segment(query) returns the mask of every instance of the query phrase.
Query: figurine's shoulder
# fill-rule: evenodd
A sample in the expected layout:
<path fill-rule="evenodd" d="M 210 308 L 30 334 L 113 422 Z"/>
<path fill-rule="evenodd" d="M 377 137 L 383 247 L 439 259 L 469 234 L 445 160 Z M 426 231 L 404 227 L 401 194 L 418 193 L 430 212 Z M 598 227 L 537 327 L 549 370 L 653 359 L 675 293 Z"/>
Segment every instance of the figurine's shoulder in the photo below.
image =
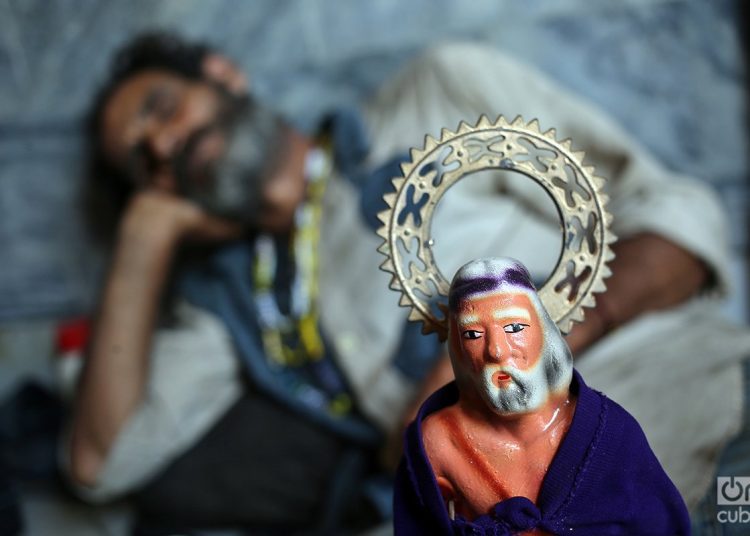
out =
<path fill-rule="evenodd" d="M 605 395 L 584 386 L 581 390 L 577 410 L 578 426 L 572 426 L 566 439 L 566 444 L 558 455 L 558 463 L 555 474 L 569 473 L 575 475 L 564 495 L 567 522 L 574 526 L 588 523 L 591 512 L 595 511 L 626 528 L 628 534 L 667 534 L 682 533 L 689 524 L 686 508 L 679 494 L 653 452 L 642 429 L 634 417 L 622 406 Z"/>
<path fill-rule="evenodd" d="M 589 388 L 583 388 L 589 391 L 579 398 L 579 408 L 583 414 L 581 421 L 588 421 L 587 425 L 577 427 L 576 431 L 587 430 L 578 437 L 571 437 L 570 441 L 576 443 L 580 440 L 587 444 L 585 458 L 582 465 L 589 471 L 595 468 L 603 473 L 613 473 L 608 476 L 619 480 L 625 477 L 623 471 L 628 472 L 631 477 L 662 480 L 666 477 L 641 427 L 634 416 L 629 413 L 624 407 L 604 394 Z M 590 463 L 595 458 L 596 463 Z"/>
<path fill-rule="evenodd" d="M 599 391 L 592 391 L 601 401 L 602 412 L 601 417 L 603 427 L 603 431 L 614 443 L 626 448 L 638 445 L 647 444 L 647 439 L 640 425 L 634 416 L 618 403 Z"/>

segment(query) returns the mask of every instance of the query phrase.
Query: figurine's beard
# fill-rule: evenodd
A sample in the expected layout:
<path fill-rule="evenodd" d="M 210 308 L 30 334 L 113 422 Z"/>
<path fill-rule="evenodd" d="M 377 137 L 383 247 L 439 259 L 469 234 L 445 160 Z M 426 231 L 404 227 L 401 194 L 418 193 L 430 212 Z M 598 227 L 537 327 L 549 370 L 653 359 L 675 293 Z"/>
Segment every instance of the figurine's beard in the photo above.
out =
<path fill-rule="evenodd" d="M 550 388 L 546 374 L 540 360 L 534 367 L 525 371 L 512 367 L 497 365 L 486 365 L 482 372 L 480 390 L 482 397 L 492 410 L 499 414 L 508 415 L 526 413 L 533 411 L 539 408 L 548 400 Z M 500 387 L 495 382 L 495 375 L 500 372 L 507 374 L 510 378 L 507 385 Z"/>

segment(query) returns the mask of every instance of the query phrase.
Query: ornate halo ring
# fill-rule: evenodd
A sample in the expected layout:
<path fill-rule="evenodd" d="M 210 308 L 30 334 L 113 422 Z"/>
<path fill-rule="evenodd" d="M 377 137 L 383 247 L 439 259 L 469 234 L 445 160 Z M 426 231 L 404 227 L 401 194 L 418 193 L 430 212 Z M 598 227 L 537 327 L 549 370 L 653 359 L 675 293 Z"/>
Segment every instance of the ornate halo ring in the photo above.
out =
<path fill-rule="evenodd" d="M 561 222 L 563 244 L 556 266 L 538 294 L 551 316 L 563 333 L 567 333 L 574 322 L 583 320 L 583 308 L 595 305 L 593 293 L 605 291 L 604 279 L 611 273 L 606 263 L 614 257 L 609 245 L 616 240 L 610 229 L 611 217 L 605 208 L 608 198 L 603 191 L 605 180 L 594 175 L 594 167 L 583 165 L 584 152 L 572 151 L 570 139 L 558 142 L 554 128 L 542 133 L 536 119 L 526 124 L 520 116 L 509 124 L 501 115 L 493 124 L 483 115 L 475 126 L 461 122 L 456 133 L 443 128 L 440 141 L 426 135 L 423 149 L 411 149 L 410 160 L 401 166 L 403 176 L 392 179 L 395 192 L 384 194 L 384 200 L 390 208 L 377 215 L 384 225 L 377 232 L 385 240 L 378 250 L 387 257 L 380 268 L 393 274 L 390 287 L 402 293 L 400 305 L 411 308 L 409 319 L 423 322 L 423 333 L 436 332 L 442 341 L 447 337 L 446 302 L 450 284 L 435 264 L 431 226 L 434 210 L 448 188 L 463 178 L 484 170 L 498 169 L 516 172 L 532 179 L 542 186 L 556 206 Z"/>

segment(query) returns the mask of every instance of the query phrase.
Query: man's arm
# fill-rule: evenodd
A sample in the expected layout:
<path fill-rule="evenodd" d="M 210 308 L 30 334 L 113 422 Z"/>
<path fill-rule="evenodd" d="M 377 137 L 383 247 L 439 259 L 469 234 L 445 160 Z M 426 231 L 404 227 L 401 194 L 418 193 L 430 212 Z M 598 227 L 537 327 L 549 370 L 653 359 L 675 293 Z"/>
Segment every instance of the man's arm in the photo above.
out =
<path fill-rule="evenodd" d="M 616 243 L 613 247 L 616 257 L 610 264 L 612 276 L 606 280 L 607 290 L 595 296 L 597 305 L 592 309 L 585 310 L 584 322 L 575 325 L 566 338 L 574 356 L 578 355 L 592 344 L 617 327 L 647 312 L 665 309 L 682 303 L 705 287 L 709 279 L 710 272 L 702 261 L 686 250 L 664 238 L 652 233 L 642 233 Z"/>
<path fill-rule="evenodd" d="M 230 225 L 205 215 L 196 207 L 169 194 L 145 190 L 134 197 L 121 223 L 112 263 L 105 284 L 83 373 L 79 383 L 71 432 L 69 461 L 73 478 L 80 484 L 90 485 L 94 483 L 121 428 L 141 401 L 147 380 L 151 343 L 159 312 L 159 304 L 176 248 L 183 238 L 194 237 L 216 239 L 234 232 Z"/>

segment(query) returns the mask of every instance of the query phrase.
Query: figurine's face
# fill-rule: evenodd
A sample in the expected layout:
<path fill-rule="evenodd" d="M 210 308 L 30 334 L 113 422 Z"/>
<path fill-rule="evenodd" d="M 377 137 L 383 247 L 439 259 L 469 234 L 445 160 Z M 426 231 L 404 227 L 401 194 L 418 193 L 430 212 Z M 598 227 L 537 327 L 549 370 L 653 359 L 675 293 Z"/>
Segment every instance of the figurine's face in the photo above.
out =
<path fill-rule="evenodd" d="M 543 327 L 538 314 L 528 296 L 521 292 L 509 292 L 505 291 L 465 298 L 451 318 L 451 350 L 454 368 L 460 389 L 474 389 L 494 412 L 505 415 L 530 412 L 544 404 L 549 394 L 549 386 L 543 360 L 545 339 Z"/>

